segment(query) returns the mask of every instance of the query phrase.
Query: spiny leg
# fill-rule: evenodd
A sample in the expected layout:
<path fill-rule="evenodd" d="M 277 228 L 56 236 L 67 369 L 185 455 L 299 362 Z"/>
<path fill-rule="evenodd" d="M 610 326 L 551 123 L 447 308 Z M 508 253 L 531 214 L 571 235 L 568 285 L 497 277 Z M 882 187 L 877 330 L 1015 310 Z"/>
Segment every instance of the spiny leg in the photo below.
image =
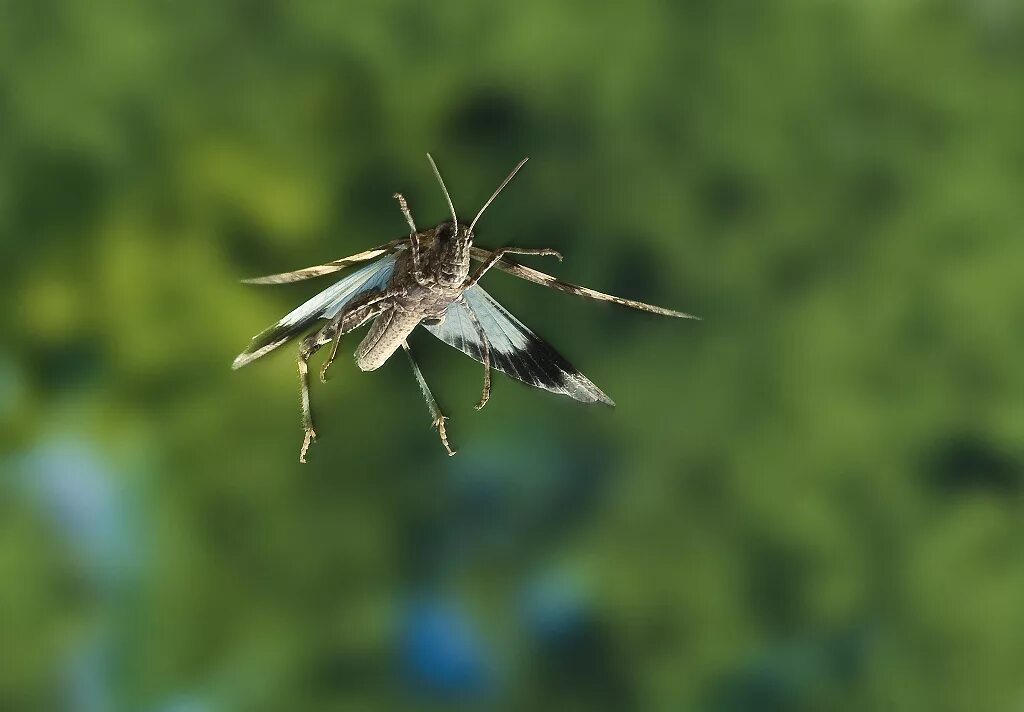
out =
<path fill-rule="evenodd" d="M 330 326 L 326 326 L 305 337 L 301 343 L 297 359 L 297 363 L 300 380 L 300 394 L 304 435 L 304 440 L 300 451 L 299 462 L 305 464 L 305 457 L 310 444 L 318 438 L 313 425 L 310 402 L 308 360 L 324 345 L 330 341 L 330 336 L 326 333 Z"/>
<path fill-rule="evenodd" d="M 392 195 L 399 202 L 401 211 L 409 226 L 412 234 L 416 234 L 417 230 L 406 200 L 402 194 L 397 192 Z"/>
<path fill-rule="evenodd" d="M 476 411 L 482 409 L 489 399 L 491 388 L 491 377 L 490 348 L 489 341 L 473 309 L 464 300 L 463 303 L 465 309 L 476 331 L 480 341 L 482 362 L 484 367 L 484 383 L 480 401 L 475 406 Z"/>
<path fill-rule="evenodd" d="M 428 386 L 407 342 L 403 340 L 402 347 L 408 358 L 429 410 L 432 420 L 432 426 L 437 429 L 443 445 L 450 456 L 456 455 L 456 451 L 452 450 L 448 441 L 445 427 L 445 423 L 448 419 L 441 411 Z"/>
<path fill-rule="evenodd" d="M 418 231 L 416 227 L 405 197 L 400 193 L 395 193 L 393 196 L 399 203 L 401 211 L 406 221 L 410 228 L 410 237 L 413 266 L 414 271 L 413 276 L 418 284 L 422 284 L 425 278 L 421 266 L 421 251 Z"/>
<path fill-rule="evenodd" d="M 502 247 L 492 252 L 466 284 L 465 289 L 473 286 L 482 278 L 485 273 L 501 260 L 505 254 L 555 256 L 561 262 L 563 257 L 558 251 L 548 248 L 526 248 Z"/>
<path fill-rule="evenodd" d="M 395 296 L 395 292 L 388 291 L 381 293 L 369 294 L 344 306 L 338 314 L 331 320 L 330 325 L 335 328 L 331 351 L 328 358 L 322 366 L 320 374 L 321 381 L 326 383 L 326 374 L 336 357 L 344 329 L 345 318 L 358 311 L 377 304 Z M 384 308 L 369 310 L 349 330 L 356 328 L 368 319 L 378 315 Z"/>

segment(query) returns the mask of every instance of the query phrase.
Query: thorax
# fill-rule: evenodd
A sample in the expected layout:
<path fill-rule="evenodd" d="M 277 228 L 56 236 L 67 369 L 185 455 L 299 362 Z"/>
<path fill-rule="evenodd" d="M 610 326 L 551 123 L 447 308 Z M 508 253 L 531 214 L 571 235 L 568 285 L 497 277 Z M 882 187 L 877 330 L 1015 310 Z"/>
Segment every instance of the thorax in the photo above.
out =
<path fill-rule="evenodd" d="M 432 260 L 422 259 L 420 266 L 422 280 L 417 281 L 415 268 L 411 252 L 407 252 L 400 257 L 392 279 L 391 288 L 398 292 L 393 303 L 402 311 L 420 313 L 425 318 L 434 318 L 442 316 L 446 308 L 461 295 L 462 285 L 468 276 L 469 266 L 467 257 L 464 264 L 450 264 L 438 265 Z"/>

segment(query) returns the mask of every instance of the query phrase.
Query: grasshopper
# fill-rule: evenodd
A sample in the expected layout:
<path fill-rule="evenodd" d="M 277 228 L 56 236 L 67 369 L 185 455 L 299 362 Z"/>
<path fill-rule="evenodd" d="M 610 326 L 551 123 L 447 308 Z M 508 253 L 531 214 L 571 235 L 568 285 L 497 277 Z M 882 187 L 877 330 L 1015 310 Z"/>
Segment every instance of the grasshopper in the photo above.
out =
<path fill-rule="evenodd" d="M 450 195 L 431 155 L 426 154 L 451 214 L 451 219 L 425 230 L 418 230 L 403 194 L 394 194 L 410 231 L 409 235 L 365 251 L 327 263 L 290 272 L 244 280 L 248 284 L 283 284 L 328 275 L 368 262 L 284 316 L 281 320 L 253 338 L 248 348 L 235 359 L 231 367 L 239 369 L 302 334 L 297 360 L 304 437 L 298 460 L 305 464 L 308 448 L 317 438 L 310 405 L 309 360 L 320 348 L 330 345 L 330 353 L 319 373 L 323 383 L 338 351 L 342 336 L 371 321 L 371 327 L 355 351 L 355 363 L 363 372 L 378 369 L 401 347 L 407 357 L 447 454 L 454 455 L 446 431 L 446 420 L 409 348 L 408 337 L 419 326 L 484 365 L 483 388 L 476 410 L 483 408 L 490 396 L 492 367 L 527 384 L 587 403 L 598 402 L 614 407 L 612 400 L 549 345 L 520 322 L 478 285 L 482 277 L 493 268 L 556 290 L 666 316 L 695 319 L 693 315 L 599 292 L 563 281 L 512 260 L 509 255 L 552 256 L 562 261 L 562 254 L 551 248 L 501 247 L 492 251 L 474 245 L 476 226 L 482 215 L 528 160 L 524 158 L 501 183 L 468 225 L 459 221 Z M 481 262 L 473 271 L 472 261 Z"/>

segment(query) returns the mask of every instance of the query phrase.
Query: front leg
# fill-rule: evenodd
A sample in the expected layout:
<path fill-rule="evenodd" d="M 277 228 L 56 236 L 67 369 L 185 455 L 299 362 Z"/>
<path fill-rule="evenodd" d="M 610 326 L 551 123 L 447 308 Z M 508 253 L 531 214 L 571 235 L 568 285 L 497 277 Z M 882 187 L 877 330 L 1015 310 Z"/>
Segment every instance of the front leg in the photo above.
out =
<path fill-rule="evenodd" d="M 477 284 L 486 272 L 499 262 L 503 256 L 507 254 L 555 256 L 559 261 L 563 261 L 563 256 L 558 251 L 548 248 L 526 248 L 502 247 L 492 252 L 486 261 L 481 265 L 464 286 L 464 290 Z"/>
<path fill-rule="evenodd" d="M 419 234 L 405 198 L 401 193 L 396 193 L 392 196 L 399 202 L 400 208 L 411 230 L 410 237 L 413 267 L 413 277 L 417 284 L 425 287 L 428 281 L 422 269 L 422 261 Z"/>
<path fill-rule="evenodd" d="M 398 292 L 393 290 L 389 290 L 385 292 L 368 294 L 345 305 L 338 314 L 331 320 L 330 325 L 335 329 L 331 353 L 321 369 L 320 376 L 322 382 L 326 383 L 326 373 L 336 357 L 344 327 L 344 321 L 347 316 L 358 311 L 381 303 L 396 296 Z M 376 309 L 368 311 L 353 328 L 356 328 L 367 320 L 380 314 L 387 306 L 381 306 Z"/>

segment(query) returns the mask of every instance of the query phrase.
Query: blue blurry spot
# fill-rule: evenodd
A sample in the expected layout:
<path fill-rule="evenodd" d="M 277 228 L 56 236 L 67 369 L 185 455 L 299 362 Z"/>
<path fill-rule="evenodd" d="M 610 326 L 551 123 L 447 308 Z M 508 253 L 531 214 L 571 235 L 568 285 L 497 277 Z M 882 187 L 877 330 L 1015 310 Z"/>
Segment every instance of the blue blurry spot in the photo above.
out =
<path fill-rule="evenodd" d="M 169 701 L 163 703 L 156 708 L 156 712 L 212 712 L 214 708 L 199 697 L 185 696 L 176 697 Z"/>
<path fill-rule="evenodd" d="M 562 577 L 550 577 L 539 579 L 527 587 L 523 596 L 522 613 L 527 629 L 543 642 L 570 637 L 586 625 L 588 620 L 588 607 L 584 596 L 579 587 Z"/>
<path fill-rule="evenodd" d="M 447 696 L 480 696 L 491 689 L 490 656 L 465 613 L 450 604 L 434 599 L 415 601 L 409 607 L 401 642 L 401 664 L 407 683 L 415 692 Z"/>
<path fill-rule="evenodd" d="M 75 712 L 100 712 L 111 709 L 110 691 L 108 682 L 109 674 L 109 660 L 105 654 L 104 647 L 97 635 L 82 642 L 70 653 L 67 665 L 65 681 L 68 707 Z"/>
<path fill-rule="evenodd" d="M 99 578 L 97 582 L 110 583 L 134 567 L 137 560 L 123 489 L 112 468 L 95 449 L 82 442 L 56 439 L 45 443 L 29 454 L 23 461 L 24 483 L 37 499 L 41 509 L 51 520 L 64 541 L 74 550 L 80 563 Z"/>

